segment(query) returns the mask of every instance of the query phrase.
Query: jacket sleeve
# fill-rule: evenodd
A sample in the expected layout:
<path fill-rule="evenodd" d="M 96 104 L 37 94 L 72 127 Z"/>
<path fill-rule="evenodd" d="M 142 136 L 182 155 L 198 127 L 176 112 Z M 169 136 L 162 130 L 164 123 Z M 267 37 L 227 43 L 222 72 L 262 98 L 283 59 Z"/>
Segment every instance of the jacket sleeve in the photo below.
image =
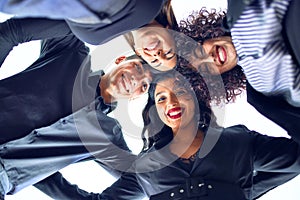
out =
<path fill-rule="evenodd" d="M 49 196 L 54 199 L 75 200 L 94 200 L 98 199 L 98 194 L 92 193 L 90 193 L 81 189 L 76 185 L 74 185 L 69 182 L 64 178 L 60 172 L 56 172 L 56 173 L 37 183 L 34 186 Z"/>
<path fill-rule="evenodd" d="M 71 32 L 67 24 L 62 20 L 55 20 L 39 18 L 28 18 L 24 19 L 12 18 L 0 24 L 0 66 L 2 64 L 9 53 L 13 48 L 13 47 L 19 45 L 17 44 L 28 42 L 34 40 L 41 40 L 59 37 L 65 36 L 71 34 Z"/>
<path fill-rule="evenodd" d="M 127 199 L 134 200 L 140 200 L 146 197 L 146 196 L 136 177 L 136 174 L 132 173 L 125 173 L 113 184 L 105 190 L 100 194 L 98 199 L 105 200 L 129 200 Z"/>
<path fill-rule="evenodd" d="M 253 144 L 253 150 L 254 155 L 253 158 L 254 170 L 257 171 L 281 173 L 300 173 L 300 151 L 299 144 L 294 141 L 294 140 L 282 137 L 272 137 L 255 133 Z"/>
<path fill-rule="evenodd" d="M 54 199 L 75 200 L 111 200 L 115 199 L 120 200 L 128 200 L 128 199 L 132 200 L 136 199 L 137 200 L 143 199 L 145 196 L 135 177 L 135 175 L 131 174 L 126 174 L 124 175 L 112 185 L 105 190 L 101 193 L 97 194 L 98 193 L 90 193 L 81 189 L 76 185 L 70 183 L 63 177 L 61 173 L 57 172 L 56 173 L 37 183 L 34 186 L 49 196 Z"/>
<path fill-rule="evenodd" d="M 263 115 L 271 120 L 286 130 L 289 135 L 300 145 L 300 107 L 294 107 L 289 104 L 285 101 L 279 97 L 268 97 L 258 92 L 252 88 L 250 84 L 247 84 L 247 101 L 259 112 Z"/>

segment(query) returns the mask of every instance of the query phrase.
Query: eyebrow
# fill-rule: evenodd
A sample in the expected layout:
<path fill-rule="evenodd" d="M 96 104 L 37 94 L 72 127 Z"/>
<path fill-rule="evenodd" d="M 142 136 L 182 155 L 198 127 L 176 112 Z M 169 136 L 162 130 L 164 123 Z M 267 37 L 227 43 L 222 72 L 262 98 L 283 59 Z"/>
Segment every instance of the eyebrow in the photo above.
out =
<path fill-rule="evenodd" d="M 168 58 L 165 59 L 168 60 L 168 61 L 172 59 L 176 56 L 176 53 L 174 53 L 173 56 L 172 56 Z M 151 67 L 157 68 L 162 65 L 161 61 L 158 65 L 153 66 Z"/>
<path fill-rule="evenodd" d="M 157 96 L 162 94 L 166 92 L 164 91 L 162 91 L 158 93 L 154 96 L 157 97 Z"/>

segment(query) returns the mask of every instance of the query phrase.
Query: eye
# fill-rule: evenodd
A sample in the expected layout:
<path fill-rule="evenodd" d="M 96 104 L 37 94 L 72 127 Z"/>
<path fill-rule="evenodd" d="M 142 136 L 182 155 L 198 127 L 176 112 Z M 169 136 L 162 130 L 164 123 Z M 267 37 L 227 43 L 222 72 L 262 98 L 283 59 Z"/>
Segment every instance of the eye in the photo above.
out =
<path fill-rule="evenodd" d="M 157 103 L 161 103 L 167 98 L 164 96 L 159 96 L 157 99 Z"/>
<path fill-rule="evenodd" d="M 172 58 L 174 56 L 169 54 L 171 54 L 172 53 L 172 49 L 169 50 L 169 51 L 165 53 L 165 57 L 168 59 Z"/>
<path fill-rule="evenodd" d="M 141 91 L 144 92 L 146 92 L 148 90 L 149 84 L 147 82 L 143 82 L 142 85 Z"/>

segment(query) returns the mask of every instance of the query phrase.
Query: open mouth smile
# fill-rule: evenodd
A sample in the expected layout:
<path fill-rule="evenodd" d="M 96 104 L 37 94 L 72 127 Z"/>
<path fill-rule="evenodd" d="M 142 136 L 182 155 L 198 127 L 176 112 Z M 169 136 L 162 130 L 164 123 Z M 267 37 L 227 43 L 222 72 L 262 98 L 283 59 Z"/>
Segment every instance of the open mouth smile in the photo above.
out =
<path fill-rule="evenodd" d="M 221 64 L 224 64 L 227 60 L 227 54 L 225 48 L 221 46 L 217 46 L 216 49 L 216 53 L 218 60 Z"/>
<path fill-rule="evenodd" d="M 177 119 L 181 118 L 183 111 L 183 109 L 179 107 L 175 107 L 177 108 L 173 108 L 169 110 L 168 109 L 167 116 L 172 119 Z"/>

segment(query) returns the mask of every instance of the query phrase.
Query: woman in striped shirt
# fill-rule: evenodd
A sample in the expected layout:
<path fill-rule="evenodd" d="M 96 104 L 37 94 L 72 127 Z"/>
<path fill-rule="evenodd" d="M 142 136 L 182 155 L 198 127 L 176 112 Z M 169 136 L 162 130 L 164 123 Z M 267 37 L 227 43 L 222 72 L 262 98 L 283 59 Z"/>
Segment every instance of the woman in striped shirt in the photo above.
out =
<path fill-rule="evenodd" d="M 300 136 L 296 133 L 300 131 L 300 125 L 297 123 L 300 119 L 300 85 L 299 66 L 297 60 L 292 56 L 298 52 L 292 52 L 286 39 L 282 31 L 284 21 L 289 11 L 289 1 L 273 1 L 251 1 L 239 12 L 235 12 L 230 1 L 228 8 L 228 13 L 214 11 L 210 12 L 204 9 L 197 13 L 189 16 L 188 20 L 180 22 L 180 31 L 189 36 L 201 44 L 196 47 L 194 53 L 196 59 L 192 59 L 194 66 L 203 73 L 208 70 L 209 72 L 228 76 L 243 81 L 243 75 L 234 74 L 234 70 L 238 69 L 240 65 L 247 78 L 247 96 L 248 102 L 254 106 L 258 111 L 275 122 L 282 127 L 296 140 L 300 142 Z M 231 84 L 233 80 L 223 78 L 225 89 L 227 84 Z M 237 19 L 232 25 L 232 19 Z M 227 25 L 231 26 L 230 32 Z M 236 17 L 231 16 L 240 14 Z"/>

